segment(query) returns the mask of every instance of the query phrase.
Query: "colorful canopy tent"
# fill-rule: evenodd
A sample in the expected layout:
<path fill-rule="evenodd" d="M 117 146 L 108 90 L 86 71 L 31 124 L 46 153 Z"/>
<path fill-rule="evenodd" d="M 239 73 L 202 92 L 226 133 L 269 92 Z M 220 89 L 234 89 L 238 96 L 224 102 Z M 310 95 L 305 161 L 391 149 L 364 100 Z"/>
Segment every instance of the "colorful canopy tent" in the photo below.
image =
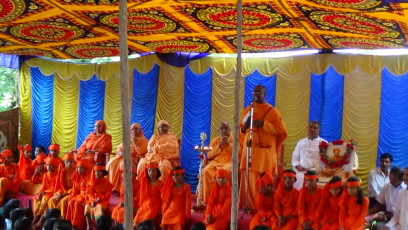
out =
<path fill-rule="evenodd" d="M 357 151 L 360 161 L 359 175 L 365 180 L 369 170 L 376 167 L 376 153 L 391 152 L 395 158 L 394 165 L 407 166 L 408 162 L 405 156 L 408 149 L 408 128 L 407 124 L 408 96 L 408 56 L 377 57 L 360 55 L 352 56 L 332 54 L 281 58 L 257 58 L 243 59 L 243 76 L 240 95 L 241 109 L 251 100 L 251 92 L 255 84 L 264 84 L 267 88 L 267 100 L 279 109 L 287 126 L 289 135 L 285 143 L 285 162 L 290 165 L 291 154 L 297 141 L 306 136 L 307 123 L 311 120 L 319 120 L 322 124 L 322 136 L 330 141 L 337 139 L 348 140 L 353 137 L 358 143 Z M 163 118 L 169 121 L 172 131 L 181 141 L 181 162 L 186 169 L 187 181 L 193 185 L 197 183 L 197 178 L 199 159 L 194 146 L 200 143 L 200 132 L 204 131 L 212 138 L 218 135 L 218 127 L 221 121 L 233 123 L 234 109 L 235 58 L 207 57 L 193 61 L 186 67 L 176 67 L 168 65 L 152 54 L 136 59 L 130 59 L 130 68 L 131 122 L 140 122 L 148 138 L 155 130 L 155 123 Z M 119 73 L 119 63 L 91 64 L 70 64 L 37 59 L 31 59 L 22 65 L 20 89 L 21 95 L 21 142 L 45 145 L 52 143 L 60 143 L 62 152 L 77 148 L 91 131 L 95 120 L 104 119 L 108 127 L 107 131 L 112 135 L 114 149 L 122 140 L 122 136 Z"/>
<path fill-rule="evenodd" d="M 398 1 L 360 0 L 295 0 L 273 1 L 245 0 L 243 4 L 243 52 L 260 52 L 317 48 L 315 49 L 360 48 L 365 49 L 388 48 L 405 48 L 407 44 L 407 4 Z M 101 57 L 118 56 L 118 0 L 0 0 L 0 53 L 68 59 L 79 59 Z M 211 1 L 203 0 L 171 0 L 167 1 L 151 0 L 129 0 L 127 6 L 129 14 L 128 23 L 128 45 L 129 53 L 143 53 L 153 51 L 163 53 L 182 51 L 189 52 L 236 53 L 236 0 Z"/>

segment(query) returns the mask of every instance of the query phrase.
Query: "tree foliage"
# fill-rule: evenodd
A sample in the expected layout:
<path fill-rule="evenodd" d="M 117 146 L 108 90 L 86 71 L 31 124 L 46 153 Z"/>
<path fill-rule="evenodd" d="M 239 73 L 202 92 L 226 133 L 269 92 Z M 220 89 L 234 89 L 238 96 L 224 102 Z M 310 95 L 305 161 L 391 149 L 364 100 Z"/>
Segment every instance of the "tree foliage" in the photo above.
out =
<path fill-rule="evenodd" d="M 12 108 L 16 106 L 17 104 L 17 83 L 18 71 L 14 69 L 12 69 L 0 67 L 0 111 L 4 111 Z"/>

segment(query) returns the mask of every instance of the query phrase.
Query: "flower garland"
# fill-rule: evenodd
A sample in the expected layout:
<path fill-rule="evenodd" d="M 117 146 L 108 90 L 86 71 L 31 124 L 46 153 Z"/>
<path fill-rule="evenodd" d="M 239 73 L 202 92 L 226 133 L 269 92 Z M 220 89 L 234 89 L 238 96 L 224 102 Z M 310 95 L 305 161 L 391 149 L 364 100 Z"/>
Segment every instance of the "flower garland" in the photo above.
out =
<path fill-rule="evenodd" d="M 342 166 L 349 163 L 350 161 L 351 154 L 354 150 L 357 143 L 355 140 L 351 139 L 346 145 L 346 151 L 339 161 L 334 161 L 329 159 L 327 155 L 327 151 L 328 147 L 329 147 L 329 143 L 323 141 L 319 144 L 319 148 L 320 160 L 330 167 L 333 168 L 341 167 Z M 330 145 L 343 145 L 345 141 L 341 140 L 334 140 Z"/>

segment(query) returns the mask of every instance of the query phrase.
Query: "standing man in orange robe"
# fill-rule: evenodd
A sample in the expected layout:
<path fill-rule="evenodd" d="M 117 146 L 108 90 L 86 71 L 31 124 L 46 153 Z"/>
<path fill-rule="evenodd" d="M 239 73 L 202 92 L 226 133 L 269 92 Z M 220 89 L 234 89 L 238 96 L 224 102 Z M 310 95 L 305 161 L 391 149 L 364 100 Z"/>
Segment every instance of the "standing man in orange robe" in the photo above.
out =
<path fill-rule="evenodd" d="M 177 166 L 172 169 L 168 178 L 163 188 L 162 196 L 163 204 L 162 211 L 163 215 L 161 225 L 163 230 L 182 230 L 189 222 L 191 215 L 191 190 L 189 184 L 184 182 L 184 170 L 181 166 Z"/>
<path fill-rule="evenodd" d="M 45 161 L 46 157 L 45 154 L 41 154 L 37 155 L 35 160 L 32 163 L 32 165 L 35 170 L 35 171 L 33 175 L 30 180 L 27 180 L 21 181 L 21 192 L 27 194 L 33 195 L 39 193 L 41 189 L 42 185 L 43 178 L 45 171 Z"/>
<path fill-rule="evenodd" d="M 59 209 L 61 211 L 61 215 L 65 218 L 68 205 L 69 194 L 71 193 L 73 186 L 72 178 L 74 173 L 76 169 L 74 158 L 74 153 L 70 152 L 65 154 L 63 158 L 64 166 L 60 165 L 58 173 L 57 183 L 55 187 L 53 198 L 49 199 L 48 204 L 49 208 Z"/>
<path fill-rule="evenodd" d="M 158 134 L 154 134 L 151 138 L 148 143 L 148 152 L 144 158 L 140 159 L 138 166 L 138 176 L 144 170 L 146 162 L 158 162 L 160 170 L 162 174 L 160 179 L 163 183 L 166 181 L 169 171 L 175 166 L 179 165 L 179 145 L 176 136 L 169 131 L 170 129 L 169 123 L 164 120 L 157 122 Z"/>
<path fill-rule="evenodd" d="M 294 188 L 293 186 L 296 180 L 296 172 L 291 169 L 284 171 L 281 178 L 277 189 L 275 193 L 274 202 L 274 208 L 275 214 L 278 219 L 273 225 L 272 229 L 283 230 L 293 230 L 297 228 L 298 222 L 298 215 L 297 204 L 299 196 L 299 191 Z"/>
<path fill-rule="evenodd" d="M 105 165 L 101 163 L 96 163 L 91 174 L 91 178 L 90 182 L 87 187 L 87 203 L 85 206 L 85 213 L 87 228 L 88 230 L 92 229 L 91 226 L 91 220 L 94 220 L 104 215 L 108 207 L 110 198 L 111 197 L 112 187 L 111 183 L 105 177 L 108 173 L 105 168 Z"/>
<path fill-rule="evenodd" d="M 125 217 L 124 208 L 125 210 L 124 195 L 123 170 L 122 173 L 122 181 L 120 191 L 120 203 L 112 209 L 112 219 L 114 222 L 115 227 L 116 225 L 124 223 Z M 140 204 L 140 185 L 138 180 L 137 179 L 137 169 L 134 165 L 132 168 L 132 181 L 133 201 L 133 218 L 134 218 L 136 214 Z"/>
<path fill-rule="evenodd" d="M 32 165 L 32 158 L 31 160 L 32 154 L 32 149 L 30 145 L 28 144 L 27 144 L 23 147 L 19 145 L 18 144 L 18 148 L 20 153 L 19 161 L 18 164 L 20 172 L 20 180 L 22 181 L 31 179 L 34 173 L 34 168 Z"/>
<path fill-rule="evenodd" d="M 222 169 L 218 169 L 215 175 L 216 181 L 213 189 L 209 198 L 204 217 L 204 222 L 206 225 L 206 229 L 211 230 L 217 230 L 226 229 L 230 221 L 231 215 L 231 187 L 228 183 L 228 178 L 230 178 L 229 174 L 226 170 Z"/>
<path fill-rule="evenodd" d="M 339 220 L 340 230 L 352 230 L 363 229 L 365 225 L 366 221 L 365 217 L 366 217 L 369 205 L 369 200 L 363 193 L 361 186 L 361 180 L 357 177 L 353 176 L 348 179 L 346 183 L 346 188 L 344 189 L 340 199 L 340 209 Z"/>
<path fill-rule="evenodd" d="M 81 160 L 88 160 L 92 166 L 97 162 L 101 162 L 105 163 L 106 158 L 106 154 L 110 154 L 112 150 L 112 143 L 111 139 L 112 139 L 111 135 L 106 133 L 106 125 L 104 121 L 100 120 L 95 121 L 94 132 L 90 133 L 83 143 L 78 149 L 75 158 L 77 162 Z M 95 158 L 95 154 L 97 154 L 96 161 Z"/>
<path fill-rule="evenodd" d="M 147 148 L 148 140 L 144 137 L 143 132 L 141 127 L 139 123 L 135 123 L 131 125 L 131 147 L 132 165 L 137 166 L 139 159 L 144 157 L 147 152 Z M 116 151 L 116 156 L 108 161 L 106 167 L 109 174 L 109 180 L 113 186 L 113 191 L 119 191 L 121 187 L 122 181 L 121 179 L 123 167 L 123 142 L 118 147 Z"/>
<path fill-rule="evenodd" d="M 267 172 L 268 173 L 262 173 L 258 179 L 256 183 L 257 188 L 259 188 L 256 198 L 256 206 L 257 204 L 256 214 L 252 218 L 250 222 L 250 227 L 249 225 L 250 230 L 254 229 L 257 225 L 262 225 L 266 226 L 271 229 L 273 224 L 278 220 L 274 212 L 274 204 L 273 206 L 274 198 L 274 179 L 271 173 Z"/>
<path fill-rule="evenodd" d="M 84 229 L 85 222 L 84 209 L 86 202 L 86 189 L 91 177 L 91 167 L 90 162 L 86 160 L 82 160 L 77 163 L 77 169 L 74 173 L 72 179 L 73 184 L 73 188 L 70 195 L 69 194 L 68 206 L 66 215 L 66 219 L 71 221 L 73 227 L 80 229 Z"/>
<path fill-rule="evenodd" d="M 254 110 L 253 117 L 253 129 L 251 155 L 251 166 L 249 169 L 249 174 L 248 205 L 250 209 L 255 209 L 255 197 L 256 193 L 255 182 L 262 172 L 271 171 L 272 173 L 276 173 L 277 167 L 277 155 L 280 149 L 280 148 L 287 136 L 287 130 L 280 114 L 276 108 L 265 102 L 266 91 L 265 87 L 261 85 L 257 85 L 254 89 L 253 94 L 256 99 L 253 105 Z M 250 117 L 250 105 L 244 109 L 239 120 L 240 124 L 240 146 L 242 147 L 243 151 L 240 168 L 241 172 L 239 200 L 239 207 L 242 208 L 246 205 L 246 194 L 247 190 L 246 185 L 246 169 L 247 143 L 249 139 Z"/>
<path fill-rule="evenodd" d="M 208 163 L 203 170 L 203 178 L 200 180 L 203 180 L 203 201 L 207 202 L 215 182 L 215 173 L 217 169 L 225 169 L 230 175 L 232 167 L 232 155 L 233 135 L 230 134 L 230 129 L 228 123 L 224 121 L 220 124 L 219 133 L 220 131 L 220 136 L 213 139 L 210 144 L 211 150 L 207 154 L 208 159 Z"/>
<path fill-rule="evenodd" d="M 17 164 L 13 163 L 13 154 L 11 150 L 7 149 L 6 149 L 1 153 L 1 157 L 4 159 L 4 163 L 0 165 L 0 203 L 2 206 L 5 195 L 9 193 L 18 193 L 18 192 L 20 188 L 20 181 L 19 168 Z"/>
<path fill-rule="evenodd" d="M 322 189 L 317 186 L 318 180 L 318 173 L 314 170 L 308 170 L 304 177 L 304 184 L 299 194 L 298 207 L 299 225 L 298 229 L 302 230 L 309 230 L 318 228 L 318 220 L 316 215 L 316 211 L 318 208 L 322 193 Z"/>
<path fill-rule="evenodd" d="M 37 226 L 37 227 L 41 227 L 45 218 L 45 213 L 48 208 L 48 201 L 53 195 L 54 189 L 57 183 L 58 171 L 59 162 L 57 158 L 47 158 L 46 163 L 47 172 L 45 173 L 43 178 L 42 187 L 39 193 L 33 198 L 34 202 L 34 217 L 33 224 Z"/>

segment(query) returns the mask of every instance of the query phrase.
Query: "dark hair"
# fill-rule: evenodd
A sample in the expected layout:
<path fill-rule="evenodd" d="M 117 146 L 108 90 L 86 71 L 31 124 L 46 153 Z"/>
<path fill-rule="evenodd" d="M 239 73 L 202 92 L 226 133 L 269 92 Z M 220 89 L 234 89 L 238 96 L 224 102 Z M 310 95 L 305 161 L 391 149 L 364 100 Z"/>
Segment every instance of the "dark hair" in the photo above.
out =
<path fill-rule="evenodd" d="M 50 218 L 45 220 L 43 227 L 44 230 L 53 230 L 54 226 L 58 219 L 53 217 Z"/>
<path fill-rule="evenodd" d="M 26 208 L 21 209 L 24 211 L 24 215 L 30 219 L 32 222 L 34 218 L 33 210 L 30 208 L 28 207 Z"/>
<path fill-rule="evenodd" d="M 36 148 L 40 148 L 41 151 L 39 152 L 45 153 L 45 149 L 44 146 L 40 145 L 36 146 Z"/>
<path fill-rule="evenodd" d="M 105 166 L 105 164 L 101 163 L 97 163 L 93 166 Z M 104 175 L 104 176 L 108 175 L 108 171 L 106 170 L 102 170 L 102 171 Z"/>
<path fill-rule="evenodd" d="M 380 155 L 380 159 L 384 159 L 389 158 L 392 163 L 393 159 L 393 156 L 389 153 L 384 153 Z"/>
<path fill-rule="evenodd" d="M 205 224 L 202 222 L 199 222 L 195 223 L 193 226 L 192 224 L 191 230 L 205 230 L 206 228 Z"/>
<path fill-rule="evenodd" d="M 390 169 L 390 174 L 397 176 L 398 180 L 403 180 L 403 177 L 404 173 L 400 167 L 396 166 Z"/>
<path fill-rule="evenodd" d="M 13 230 L 15 222 L 21 217 L 24 216 L 24 212 L 23 210 L 19 208 L 16 208 L 10 211 L 10 219 L 12 224 L 11 227 Z"/>
<path fill-rule="evenodd" d="M 172 168 L 172 171 L 179 170 L 179 169 L 183 169 L 183 167 L 181 166 L 176 166 Z"/>
<path fill-rule="evenodd" d="M 318 175 L 318 173 L 314 170 L 308 170 L 305 175 Z"/>
<path fill-rule="evenodd" d="M 57 220 L 57 221 L 54 225 L 53 230 L 72 230 L 72 225 L 70 221 L 68 220 Z"/>
<path fill-rule="evenodd" d="M 159 168 L 153 168 L 157 170 L 157 178 L 158 180 L 161 176 L 161 172 Z M 148 174 L 146 170 L 146 172 L 147 178 L 150 179 L 149 175 Z M 148 168 L 144 169 L 147 170 L 147 169 Z"/>
<path fill-rule="evenodd" d="M 124 230 L 124 228 L 122 224 L 119 224 L 115 226 L 110 228 L 109 230 Z"/>
<path fill-rule="evenodd" d="M 10 219 L 10 214 L 11 210 L 12 210 L 16 208 L 20 208 L 21 205 L 21 201 L 17 199 L 10 199 L 3 207 L 3 214 L 6 219 Z"/>
<path fill-rule="evenodd" d="M 111 228 L 112 224 L 112 220 L 111 216 L 107 215 L 104 214 L 96 219 L 96 226 L 97 230 L 109 230 Z"/>
<path fill-rule="evenodd" d="M 329 182 L 330 184 L 333 183 L 340 181 L 342 181 L 342 178 L 339 176 L 336 175 L 332 177 Z"/>
<path fill-rule="evenodd" d="M 258 225 L 254 227 L 253 230 L 269 230 L 271 229 L 267 226 L 263 225 Z"/>
<path fill-rule="evenodd" d="M 13 230 L 26 230 L 31 228 L 32 224 L 31 220 L 29 218 L 25 217 L 20 217 L 15 223 Z"/>
<path fill-rule="evenodd" d="M 314 123 L 318 125 L 318 129 L 319 128 L 321 127 L 320 122 L 316 120 L 313 120 L 309 122 L 309 124 Z"/>
<path fill-rule="evenodd" d="M 296 172 L 292 169 L 287 169 L 283 171 L 285 172 L 283 173 L 292 172 L 290 173 L 295 173 L 296 175 Z"/>
<path fill-rule="evenodd" d="M 5 218 L 1 213 L 0 216 L 0 230 L 5 230 L 6 229 L 6 225 Z"/>
<path fill-rule="evenodd" d="M 46 210 L 44 217 L 46 219 L 52 218 L 56 218 L 58 219 L 61 215 L 61 211 L 58 209 L 53 208 L 51 209 Z"/>
<path fill-rule="evenodd" d="M 155 229 L 153 220 L 151 219 L 147 220 L 146 220 L 139 223 L 136 229 L 139 230 L 153 230 Z"/>
<path fill-rule="evenodd" d="M 360 188 L 357 195 L 357 203 L 360 205 L 364 204 L 363 203 L 364 194 L 362 189 L 360 186 Z M 354 176 L 350 177 L 347 181 L 347 182 L 360 181 L 361 181 L 358 177 Z"/>

